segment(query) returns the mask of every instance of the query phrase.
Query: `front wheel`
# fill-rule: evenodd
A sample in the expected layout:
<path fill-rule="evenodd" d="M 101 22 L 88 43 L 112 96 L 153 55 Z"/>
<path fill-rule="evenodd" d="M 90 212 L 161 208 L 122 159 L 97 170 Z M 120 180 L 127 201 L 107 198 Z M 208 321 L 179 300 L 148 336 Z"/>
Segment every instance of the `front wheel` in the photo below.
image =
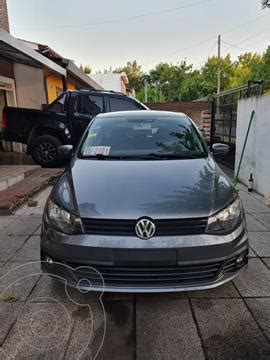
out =
<path fill-rule="evenodd" d="M 62 145 L 62 142 L 57 138 L 51 135 L 42 135 L 37 138 L 33 143 L 31 147 L 31 154 L 34 161 L 38 164 L 44 167 L 53 167 L 61 165 L 62 160 L 63 160 L 60 156 L 58 152 L 58 147 Z"/>

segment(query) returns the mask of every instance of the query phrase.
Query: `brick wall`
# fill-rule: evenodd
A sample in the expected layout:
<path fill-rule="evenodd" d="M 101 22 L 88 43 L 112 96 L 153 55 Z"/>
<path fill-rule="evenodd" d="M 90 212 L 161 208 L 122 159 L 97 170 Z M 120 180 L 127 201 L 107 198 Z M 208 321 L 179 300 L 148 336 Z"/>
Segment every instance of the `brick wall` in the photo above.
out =
<path fill-rule="evenodd" d="M 150 103 L 146 104 L 150 109 L 154 110 L 169 111 L 178 112 L 182 112 L 189 116 L 198 126 L 204 130 L 206 140 L 210 139 L 211 115 L 211 101 L 199 101 L 191 102 L 170 102 L 154 103 Z"/>
<path fill-rule="evenodd" d="M 8 15 L 7 4 L 6 0 L 0 0 L 0 28 L 5 30 L 6 31 L 10 32 L 9 25 Z"/>

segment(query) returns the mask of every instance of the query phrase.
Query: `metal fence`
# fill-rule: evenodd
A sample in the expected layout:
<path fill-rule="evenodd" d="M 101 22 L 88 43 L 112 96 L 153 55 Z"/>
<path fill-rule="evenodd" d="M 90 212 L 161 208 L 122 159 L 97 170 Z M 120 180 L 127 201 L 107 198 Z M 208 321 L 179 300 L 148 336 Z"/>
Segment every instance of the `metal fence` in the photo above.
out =
<path fill-rule="evenodd" d="M 258 81 L 254 82 L 250 82 L 246 85 L 232 90 L 215 95 L 212 99 L 211 128 L 211 145 L 216 142 L 224 143 L 230 145 L 230 152 L 221 162 L 232 169 L 234 168 L 235 160 L 236 135 L 237 119 L 237 104 L 239 99 L 243 98 L 247 98 L 251 96 L 257 96 L 263 94 L 263 81 Z"/>

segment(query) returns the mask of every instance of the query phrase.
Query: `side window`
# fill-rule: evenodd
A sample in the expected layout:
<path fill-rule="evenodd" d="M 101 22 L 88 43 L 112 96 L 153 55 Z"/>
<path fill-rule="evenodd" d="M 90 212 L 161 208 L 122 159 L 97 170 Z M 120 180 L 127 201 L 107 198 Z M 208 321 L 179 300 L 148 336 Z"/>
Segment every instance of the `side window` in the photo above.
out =
<path fill-rule="evenodd" d="M 90 115 L 94 115 L 94 116 L 102 112 L 103 112 L 103 96 L 82 94 L 78 96 L 77 108 L 77 112 L 81 114 Z"/>
<path fill-rule="evenodd" d="M 130 99 L 126 98 L 114 97 L 110 97 L 110 106 L 111 112 L 119 111 L 132 110 L 142 110 L 142 107 L 136 102 Z"/>
<path fill-rule="evenodd" d="M 63 113 L 67 111 L 66 97 L 66 93 L 64 93 L 55 100 L 48 108 L 49 111 L 59 113 Z"/>

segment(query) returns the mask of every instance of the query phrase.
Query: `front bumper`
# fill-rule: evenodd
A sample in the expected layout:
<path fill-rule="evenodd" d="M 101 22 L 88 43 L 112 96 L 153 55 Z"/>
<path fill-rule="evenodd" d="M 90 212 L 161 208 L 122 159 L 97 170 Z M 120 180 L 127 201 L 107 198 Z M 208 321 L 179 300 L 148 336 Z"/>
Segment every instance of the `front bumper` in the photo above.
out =
<path fill-rule="evenodd" d="M 85 291 L 89 290 L 115 292 L 151 292 L 167 292 L 208 289 L 216 287 L 231 280 L 247 267 L 248 257 L 248 240 L 246 230 L 242 226 L 227 236 L 204 235 L 157 237 L 147 240 L 141 240 L 135 237 L 117 237 L 86 235 L 66 235 L 56 231 L 51 228 L 43 229 L 41 237 L 41 250 L 42 270 L 56 277 L 61 281 L 67 282 L 69 286 Z M 237 265 L 236 260 L 240 254 L 244 254 L 244 261 Z"/>

